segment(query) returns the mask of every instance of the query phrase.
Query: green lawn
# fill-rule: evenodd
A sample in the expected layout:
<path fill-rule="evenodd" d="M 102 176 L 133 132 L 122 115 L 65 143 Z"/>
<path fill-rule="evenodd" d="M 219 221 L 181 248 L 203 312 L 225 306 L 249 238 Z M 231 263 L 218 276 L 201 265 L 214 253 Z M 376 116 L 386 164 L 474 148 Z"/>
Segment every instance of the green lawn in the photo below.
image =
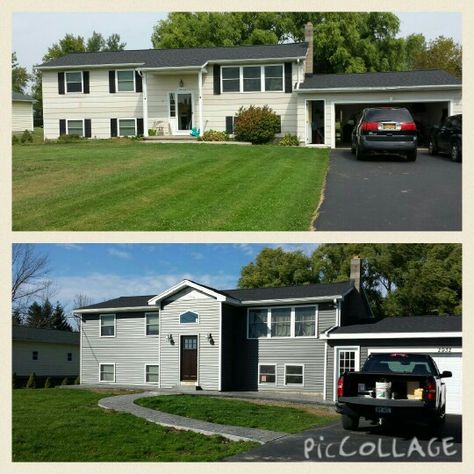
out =
<path fill-rule="evenodd" d="M 154 144 L 123 140 L 89 141 L 72 144 L 17 145 L 13 147 L 13 230 L 76 230 L 101 231 L 105 230 L 180 231 L 204 230 L 305 231 L 309 229 L 313 215 L 318 205 L 328 165 L 329 150 L 291 147 L 190 144 Z"/>
<path fill-rule="evenodd" d="M 98 399 L 114 394 L 104 392 L 100 393 L 81 390 L 41 389 L 30 390 L 29 389 L 13 390 L 13 461 L 47 461 L 51 462 L 82 461 L 215 461 L 248 450 L 258 444 L 247 442 L 233 442 L 217 436 L 211 437 L 195 433 L 170 429 L 151 423 L 128 414 L 107 411 L 97 406 Z"/>
<path fill-rule="evenodd" d="M 171 395 L 137 399 L 136 404 L 169 413 L 216 423 L 264 429 L 274 431 L 294 433 L 316 426 L 324 425 L 336 420 L 336 416 L 321 408 L 319 415 L 306 410 L 284 406 L 268 405 L 246 401 L 217 398 L 206 396 L 180 395 Z"/>

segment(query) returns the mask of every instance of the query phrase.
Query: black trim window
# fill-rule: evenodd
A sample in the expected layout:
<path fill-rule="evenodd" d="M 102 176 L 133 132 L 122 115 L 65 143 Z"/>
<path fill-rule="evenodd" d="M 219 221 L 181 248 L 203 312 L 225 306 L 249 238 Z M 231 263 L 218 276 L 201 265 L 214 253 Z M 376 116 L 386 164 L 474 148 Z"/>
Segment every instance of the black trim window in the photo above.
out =
<path fill-rule="evenodd" d="M 136 126 L 136 120 L 134 119 L 120 119 L 118 120 L 119 130 L 119 136 L 133 136 L 137 135 Z"/>
<path fill-rule="evenodd" d="M 67 134 L 82 137 L 84 136 L 84 121 L 82 120 L 67 120 Z"/>
<path fill-rule="evenodd" d="M 225 119 L 225 125 L 226 133 L 229 134 L 229 135 L 234 133 L 234 116 L 226 116 Z"/>
<path fill-rule="evenodd" d="M 261 364 L 263 365 L 259 365 L 259 384 L 270 384 L 274 385 L 276 382 L 276 365 L 270 364 Z"/>
<path fill-rule="evenodd" d="M 79 72 L 66 72 L 65 75 L 66 93 L 83 93 L 83 77 L 82 72 L 78 71 Z"/>
<path fill-rule="evenodd" d="M 222 92 L 240 92 L 240 67 L 222 67 Z"/>
<path fill-rule="evenodd" d="M 133 70 L 116 70 L 117 78 L 117 92 L 131 92 L 135 91 L 135 74 Z"/>
<path fill-rule="evenodd" d="M 283 65 L 273 65 L 264 67 L 265 81 L 265 91 L 283 91 Z"/>
<path fill-rule="evenodd" d="M 32 360 L 38 360 L 38 351 L 33 351 L 32 354 Z"/>
<path fill-rule="evenodd" d="M 248 92 L 261 91 L 261 66 L 250 66 L 248 67 L 243 67 L 243 91 Z"/>
<path fill-rule="evenodd" d="M 157 313 L 145 313 L 146 325 L 146 335 L 149 336 L 155 335 L 159 335 L 159 314 Z"/>
<path fill-rule="evenodd" d="M 67 353 L 67 361 L 72 361 L 72 353 L 68 352 L 70 353 Z"/>

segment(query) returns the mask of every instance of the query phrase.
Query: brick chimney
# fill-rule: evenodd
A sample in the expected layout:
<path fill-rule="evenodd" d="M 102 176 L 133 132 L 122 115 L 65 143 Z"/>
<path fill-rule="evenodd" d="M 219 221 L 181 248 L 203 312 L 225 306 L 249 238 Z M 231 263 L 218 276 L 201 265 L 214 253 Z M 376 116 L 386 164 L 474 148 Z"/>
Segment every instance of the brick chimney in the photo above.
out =
<path fill-rule="evenodd" d="M 361 260 L 359 256 L 355 256 L 351 259 L 350 268 L 350 278 L 354 283 L 355 288 L 359 291 L 360 291 L 361 287 Z"/>
<path fill-rule="evenodd" d="M 313 74 L 313 57 L 314 53 L 313 50 L 314 46 L 313 39 L 314 35 L 313 34 L 313 23 L 309 22 L 305 24 L 305 40 L 308 44 L 308 47 L 305 62 L 305 74 Z"/>

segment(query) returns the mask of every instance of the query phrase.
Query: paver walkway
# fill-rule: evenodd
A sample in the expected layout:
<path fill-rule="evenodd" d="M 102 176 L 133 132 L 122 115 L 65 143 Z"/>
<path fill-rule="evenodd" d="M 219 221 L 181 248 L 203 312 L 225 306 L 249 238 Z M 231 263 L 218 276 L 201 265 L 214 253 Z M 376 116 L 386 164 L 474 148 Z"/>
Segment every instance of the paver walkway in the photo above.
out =
<path fill-rule="evenodd" d="M 286 433 L 269 431 L 252 428 L 224 425 L 203 421 L 166 413 L 137 405 L 133 402 L 139 398 L 159 396 L 165 394 L 158 392 L 146 392 L 134 394 L 115 396 L 106 398 L 99 400 L 98 405 L 103 408 L 128 413 L 154 423 L 181 430 L 193 431 L 199 433 L 207 435 L 218 435 L 234 441 L 253 441 L 261 444 L 278 439 L 288 434 Z"/>

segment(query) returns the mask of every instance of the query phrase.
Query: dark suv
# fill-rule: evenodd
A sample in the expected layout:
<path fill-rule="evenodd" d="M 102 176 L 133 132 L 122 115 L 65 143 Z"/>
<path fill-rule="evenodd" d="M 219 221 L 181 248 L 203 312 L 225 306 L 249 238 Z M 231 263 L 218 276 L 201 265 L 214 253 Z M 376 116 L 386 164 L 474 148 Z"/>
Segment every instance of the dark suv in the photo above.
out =
<path fill-rule="evenodd" d="M 397 154 L 401 153 L 405 155 L 408 161 L 415 161 L 417 156 L 417 127 L 409 111 L 405 108 L 380 107 L 382 108 L 367 108 L 363 110 L 361 116 L 352 133 L 352 152 L 355 153 L 358 160 L 362 159 L 367 153 L 378 154 L 386 153 L 391 154 Z"/>
<path fill-rule="evenodd" d="M 434 155 L 438 153 L 448 153 L 453 161 L 461 161 L 462 157 L 462 114 L 447 117 L 440 126 L 436 126 L 431 129 L 429 141 L 429 152 Z"/>

